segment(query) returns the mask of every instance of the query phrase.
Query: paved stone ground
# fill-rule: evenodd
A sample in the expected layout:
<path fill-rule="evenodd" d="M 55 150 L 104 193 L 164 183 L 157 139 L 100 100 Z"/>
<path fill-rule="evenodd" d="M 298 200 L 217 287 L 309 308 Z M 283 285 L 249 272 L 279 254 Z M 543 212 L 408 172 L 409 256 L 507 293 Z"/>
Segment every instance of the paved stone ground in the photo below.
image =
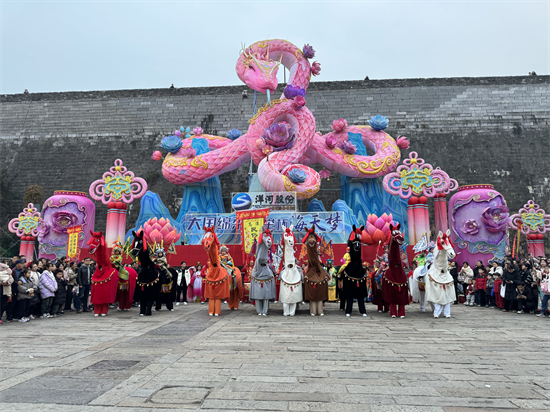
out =
<path fill-rule="evenodd" d="M 550 410 L 550 319 L 454 305 L 452 319 L 433 319 L 428 313 L 420 313 L 416 304 L 409 307 L 406 319 L 392 319 L 386 314 L 375 313 L 371 304 L 368 308 L 369 318 L 354 316 L 347 320 L 334 304 L 327 304 L 325 318 L 312 318 L 304 308 L 296 317 L 284 318 L 280 304 L 273 304 L 268 318 L 256 316 L 253 306 L 246 304 L 240 311 L 230 312 L 223 308 L 223 317 L 208 317 L 206 305 L 176 306 L 176 312 L 161 311 L 148 318 L 139 318 L 135 309 L 127 313 L 112 312 L 106 319 L 88 315 L 65 314 L 63 318 L 0 325 L 0 412 L 57 411 L 118 412 L 166 410 L 389 411 L 454 412 L 476 410 Z"/>

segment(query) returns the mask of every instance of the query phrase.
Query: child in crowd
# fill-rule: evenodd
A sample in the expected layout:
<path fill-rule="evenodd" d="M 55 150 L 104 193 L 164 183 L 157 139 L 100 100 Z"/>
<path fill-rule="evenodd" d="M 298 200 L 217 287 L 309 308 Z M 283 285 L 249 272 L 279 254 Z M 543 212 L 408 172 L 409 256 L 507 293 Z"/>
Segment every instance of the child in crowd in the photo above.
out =
<path fill-rule="evenodd" d="M 501 295 L 501 288 L 503 284 L 501 277 L 501 273 L 493 273 L 494 282 L 493 287 L 493 295 L 496 308 L 500 309 L 504 309 L 504 299 Z"/>
<path fill-rule="evenodd" d="M 464 305 L 469 306 L 473 306 L 474 304 L 475 296 L 475 292 L 474 288 L 473 279 L 469 278 L 471 279 L 468 279 L 468 285 L 465 292 L 466 298 Z"/>
<path fill-rule="evenodd" d="M 40 277 L 40 281 L 39 288 L 41 296 L 42 302 L 42 314 L 41 318 L 48 318 L 52 317 L 50 314 L 56 290 L 57 290 L 57 282 L 53 272 L 56 268 L 53 263 L 49 263 L 46 270 L 43 271 Z"/>
<path fill-rule="evenodd" d="M 495 303 L 494 290 L 493 292 L 494 286 L 494 280 L 495 282 L 493 275 L 489 274 L 487 274 L 487 282 L 485 292 L 486 297 L 485 304 L 486 302 L 485 307 L 487 308 L 491 307 L 495 307 Z"/>
<path fill-rule="evenodd" d="M 477 306 L 481 307 L 486 305 L 486 297 L 487 279 L 487 275 L 485 272 L 484 267 L 478 267 L 477 270 L 478 273 L 475 279 L 475 301 Z"/>
<path fill-rule="evenodd" d="M 65 280 L 63 270 L 58 269 L 55 275 L 57 285 L 57 289 L 55 293 L 53 301 L 52 310 L 53 317 L 56 317 L 64 313 L 63 309 L 66 301 L 66 297 L 67 281 Z"/>

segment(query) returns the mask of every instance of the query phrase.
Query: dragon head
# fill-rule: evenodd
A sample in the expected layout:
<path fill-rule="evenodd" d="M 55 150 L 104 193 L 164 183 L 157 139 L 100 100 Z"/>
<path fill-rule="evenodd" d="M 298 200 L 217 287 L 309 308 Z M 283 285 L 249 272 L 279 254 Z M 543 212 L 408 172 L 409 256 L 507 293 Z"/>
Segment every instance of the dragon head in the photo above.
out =
<path fill-rule="evenodd" d="M 269 56 L 269 46 L 265 49 L 261 49 L 261 51 L 254 51 L 250 48 L 246 49 L 243 46 L 242 60 L 243 65 L 245 68 L 243 78 L 246 85 L 252 89 L 265 94 L 269 90 L 274 93 L 278 84 L 277 76 L 278 68 L 281 62 L 281 61 L 272 61 Z"/>

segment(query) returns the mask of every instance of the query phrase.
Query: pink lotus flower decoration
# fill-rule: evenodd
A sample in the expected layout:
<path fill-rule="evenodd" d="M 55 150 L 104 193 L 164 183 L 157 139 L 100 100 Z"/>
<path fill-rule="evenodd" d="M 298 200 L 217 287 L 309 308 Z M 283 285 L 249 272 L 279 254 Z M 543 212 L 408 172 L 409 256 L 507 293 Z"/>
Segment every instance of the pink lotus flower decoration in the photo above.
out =
<path fill-rule="evenodd" d="M 322 169 L 324 170 L 319 171 L 319 174 L 322 179 L 328 179 L 331 175 L 331 171 L 326 169 Z"/>
<path fill-rule="evenodd" d="M 78 218 L 75 214 L 65 211 L 60 211 L 52 213 L 51 227 L 54 232 L 59 233 L 67 233 L 67 228 L 74 226 L 78 223 Z"/>
<path fill-rule="evenodd" d="M 398 147 L 402 149 L 409 149 L 410 145 L 410 142 L 406 139 L 409 139 L 403 136 L 399 136 L 401 137 L 398 137 L 396 142 L 397 142 Z"/>
<path fill-rule="evenodd" d="M 369 245 L 375 245 L 380 242 L 385 243 L 385 242 L 390 234 L 390 224 L 394 224 L 392 214 L 388 214 L 384 213 L 382 216 L 378 217 L 374 214 L 369 214 L 365 225 L 365 229 L 363 230 L 361 239 L 362 243 Z"/>
<path fill-rule="evenodd" d="M 354 154 L 356 151 L 356 146 L 350 141 L 346 140 L 342 142 L 341 142 L 339 146 L 340 149 L 344 152 L 348 154 Z"/>
<path fill-rule="evenodd" d="M 152 154 L 151 158 L 156 161 L 160 161 L 162 158 L 162 153 L 159 151 L 154 151 L 153 156 Z"/>
<path fill-rule="evenodd" d="M 306 103 L 306 101 L 304 97 L 300 95 L 299 95 L 295 97 L 293 101 L 293 104 L 295 108 L 299 109 L 305 105 Z"/>
<path fill-rule="evenodd" d="M 331 134 L 332 135 L 327 136 L 326 141 L 326 145 L 331 149 L 333 149 L 336 145 L 337 141 L 335 137 Z"/>
<path fill-rule="evenodd" d="M 496 233 L 506 230 L 509 222 L 509 211 L 508 207 L 504 206 L 498 206 L 496 207 L 489 207 L 485 209 L 482 213 L 481 218 L 486 227 L 489 232 Z"/>
<path fill-rule="evenodd" d="M 332 125 L 331 127 L 334 131 L 339 132 L 344 131 L 347 126 L 347 121 L 344 119 L 341 118 L 337 120 L 334 120 Z"/>
<path fill-rule="evenodd" d="M 156 217 L 148 220 L 138 231 L 143 230 L 145 237 L 150 244 L 156 243 L 160 245 L 162 243 L 166 247 L 173 243 L 177 242 L 181 238 L 181 233 L 177 233 L 177 229 L 173 228 L 169 220 L 163 218 L 157 219 Z"/>
<path fill-rule="evenodd" d="M 260 138 L 255 141 L 255 145 L 257 149 L 262 150 L 266 145 L 266 143 L 264 139 Z"/>
<path fill-rule="evenodd" d="M 187 148 L 183 149 L 182 149 L 180 153 L 183 154 L 181 155 L 188 158 L 192 158 L 196 156 L 196 151 L 194 148 L 190 147 Z"/>
<path fill-rule="evenodd" d="M 311 71 L 314 76 L 316 76 L 320 74 L 321 70 L 320 63 L 316 62 L 314 62 L 311 66 Z"/>
<path fill-rule="evenodd" d="M 263 149 L 262 148 L 262 152 L 266 155 L 268 155 L 272 153 L 274 149 L 273 148 L 271 145 L 265 145 Z"/>
<path fill-rule="evenodd" d="M 204 134 L 203 133 L 203 129 L 200 127 L 195 127 L 193 130 L 193 134 L 196 136 Z"/>
<path fill-rule="evenodd" d="M 464 220 L 463 223 L 461 230 L 464 234 L 468 234 L 473 235 L 477 234 L 479 231 L 479 225 L 475 219 L 470 219 L 468 220 Z"/>

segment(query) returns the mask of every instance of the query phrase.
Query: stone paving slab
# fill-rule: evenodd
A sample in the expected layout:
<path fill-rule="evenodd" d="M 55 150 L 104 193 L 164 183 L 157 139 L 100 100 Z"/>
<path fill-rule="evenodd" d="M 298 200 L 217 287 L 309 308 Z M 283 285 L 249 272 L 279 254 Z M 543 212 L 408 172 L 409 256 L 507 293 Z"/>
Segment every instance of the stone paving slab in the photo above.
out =
<path fill-rule="evenodd" d="M 436 319 L 419 312 L 417 305 L 409 306 L 406 319 L 392 319 L 368 306 L 369 317 L 346 319 L 334 304 L 326 304 L 326 317 L 312 319 L 303 306 L 295 318 L 283 318 L 281 304 L 273 304 L 268 317 L 258 317 L 252 305 L 243 305 L 239 311 L 230 312 L 223 308 L 223 316 L 216 318 L 207 317 L 207 305 L 177 306 L 175 312 L 159 311 L 150 318 L 140 318 L 135 311 L 111 314 L 104 318 L 72 314 L 59 318 L 4 325 L 0 328 L 0 412 L 60 411 L 109 412 L 214 410 L 225 411 L 371 411 L 444 412 L 550 410 L 550 363 L 545 342 L 550 341 L 550 321 L 532 316 L 505 314 L 497 311 L 453 306 L 453 319 Z"/>

